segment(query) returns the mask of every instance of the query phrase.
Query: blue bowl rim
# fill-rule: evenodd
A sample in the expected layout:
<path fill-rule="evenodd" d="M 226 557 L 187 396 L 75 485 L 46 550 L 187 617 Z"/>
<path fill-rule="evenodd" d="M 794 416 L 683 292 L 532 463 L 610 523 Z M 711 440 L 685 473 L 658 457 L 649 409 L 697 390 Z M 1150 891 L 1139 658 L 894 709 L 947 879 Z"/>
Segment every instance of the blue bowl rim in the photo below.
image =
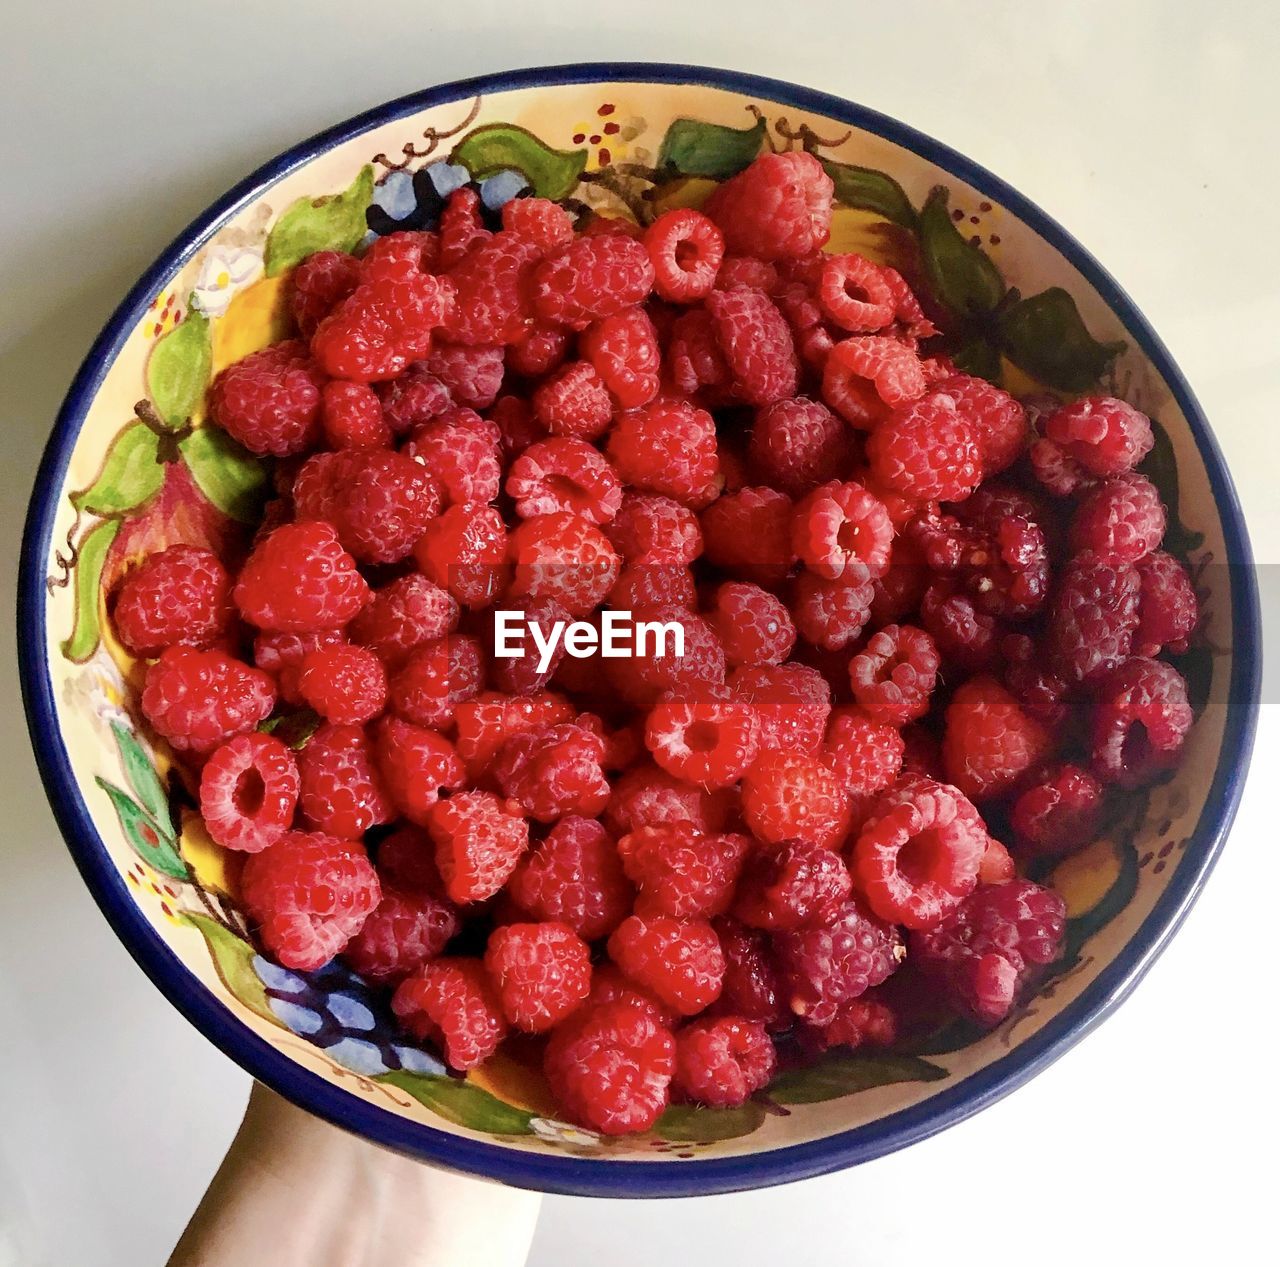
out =
<path fill-rule="evenodd" d="M 1067 1051 L 1115 1009 L 1137 985 L 1183 921 L 1219 856 L 1239 804 L 1256 729 L 1261 672 L 1259 599 L 1250 545 L 1237 495 L 1205 416 L 1167 349 L 1128 296 L 1092 255 L 1040 208 L 980 165 L 905 124 L 845 99 L 775 79 L 706 67 L 661 63 L 601 62 L 524 69 L 461 80 L 401 97 L 326 129 L 261 166 L 199 216 L 166 248 L 119 305 L 88 352 L 65 398 L 41 461 L 24 531 L 17 610 L 20 671 L 26 714 L 45 791 L 78 868 L 110 923 L 138 964 L 179 1011 L 242 1068 L 299 1106 L 355 1134 L 434 1163 L 519 1186 L 574 1195 L 641 1198 L 704 1195 L 790 1182 L 861 1163 L 916 1142 L 976 1113 L 1015 1089 Z M 193 988 L 191 974 L 140 913 L 97 836 L 61 740 L 47 659 L 45 575 L 59 491 L 81 424 L 110 364 L 158 289 L 193 256 L 225 221 L 283 177 L 344 140 L 421 110 L 507 90 L 595 83 L 691 84 L 728 90 L 843 121 L 912 151 L 1013 212 L 1071 261 L 1121 319 L 1169 385 L 1191 428 L 1220 511 L 1232 581 L 1233 655 L 1224 746 L 1204 810 L 1181 861 L 1155 906 L 1120 953 L 1069 1007 L 1009 1054 L 908 1109 L 829 1137 L 749 1155 L 686 1162 L 586 1159 L 526 1152 L 455 1136 L 360 1100 L 293 1062 L 235 1018 L 207 988 Z"/>

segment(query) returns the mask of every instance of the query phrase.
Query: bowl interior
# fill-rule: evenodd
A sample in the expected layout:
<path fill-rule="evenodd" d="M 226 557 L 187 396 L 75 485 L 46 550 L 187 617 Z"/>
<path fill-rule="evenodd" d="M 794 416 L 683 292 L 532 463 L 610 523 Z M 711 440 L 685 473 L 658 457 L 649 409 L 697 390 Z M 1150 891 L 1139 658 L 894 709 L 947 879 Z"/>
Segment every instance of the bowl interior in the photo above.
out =
<path fill-rule="evenodd" d="M 24 563 L 23 658 L 29 712 L 47 786 L 79 864 L 123 940 L 172 1001 L 245 1068 L 314 1111 L 388 1145 L 520 1183 L 567 1191 L 651 1194 L 697 1192 L 778 1181 L 865 1159 L 931 1132 L 998 1096 L 1062 1051 L 1131 986 L 1178 921 L 1210 865 L 1230 818 L 1251 739 L 1257 657 L 1251 575 L 1248 556 L 1230 486 L 1197 408 L 1156 338 L 1103 271 L 1033 206 L 961 157 L 867 110 L 786 85 L 686 67 L 569 67 L 450 86 L 382 108 L 299 147 L 236 189 L 169 250 L 112 319 L 69 394 L 36 489 Z M 839 199 L 831 249 L 861 251 L 925 274 L 964 330 L 963 362 L 1018 393 L 1111 391 L 1157 419 L 1158 446 L 1146 465 L 1171 507 L 1168 547 L 1187 559 L 1203 592 L 1207 636 L 1181 661 L 1199 716 L 1184 764 L 1173 781 L 1131 798 L 1095 843 L 1059 866 L 1050 878 L 1070 904 L 1068 956 L 1032 1001 L 991 1034 L 954 1024 L 911 1053 L 831 1055 L 812 1069 L 783 1075 L 763 1099 L 736 1110 L 672 1108 L 650 1136 L 608 1141 L 558 1122 L 535 1073 L 503 1056 L 461 1081 L 447 1077 L 435 1054 L 394 1031 L 383 999 L 339 967 L 303 978 L 258 958 L 234 903 L 235 862 L 207 840 L 191 810 L 169 793 L 170 757 L 149 735 L 136 705 L 139 668 L 111 637 L 103 596 L 130 558 L 178 539 L 229 546 L 259 509 L 269 476 L 263 465 L 200 424 L 203 387 L 219 368 L 286 333 L 289 268 L 315 248 L 353 249 L 372 232 L 429 225 L 450 188 L 471 180 L 491 206 L 525 188 L 622 216 L 698 201 L 763 148 L 809 147 L 830 166 Z"/>

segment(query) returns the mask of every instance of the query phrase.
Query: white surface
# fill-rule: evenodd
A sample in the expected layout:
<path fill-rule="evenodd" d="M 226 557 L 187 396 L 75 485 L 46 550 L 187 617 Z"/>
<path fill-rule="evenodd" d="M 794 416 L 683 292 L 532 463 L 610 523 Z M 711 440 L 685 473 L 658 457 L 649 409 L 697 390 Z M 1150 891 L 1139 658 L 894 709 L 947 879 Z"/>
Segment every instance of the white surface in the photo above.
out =
<path fill-rule="evenodd" d="M 1280 404 L 1280 236 L 1276 231 L 1277 28 L 1270 0 L 1188 4 L 818 2 L 763 5 L 730 0 L 539 4 L 536 30 L 519 3 L 353 2 L 77 5 L 45 0 L 9 10 L 0 87 L 3 271 L 0 287 L 0 406 L 8 480 L 3 500 L 5 595 L 9 610 L 25 494 L 57 402 L 91 338 L 129 284 L 176 230 L 232 182 L 294 140 L 380 101 L 443 80 L 521 65 L 607 58 L 701 62 L 774 75 L 851 97 L 910 122 L 988 165 L 1059 218 L 1113 270 L 1167 341 L 1210 415 L 1241 488 L 1261 563 L 1280 563 L 1277 417 Z M 1273 790 L 1255 776 L 1280 762 L 1280 703 L 1265 708 L 1253 779 L 1228 851 L 1184 931 L 1123 1010 L 1063 1061 L 1001 1105 L 927 1143 L 859 1170 L 767 1193 L 660 1204 L 548 1200 L 531 1261 L 539 1267 L 648 1265 L 659 1256 L 758 1264 L 983 1264 L 1023 1253 L 1045 1267 L 1079 1261 L 1257 1262 L 1273 1228 L 1272 1196 L 1256 1161 L 1272 1154 L 1277 1119 L 1273 999 L 1278 869 Z M 125 956 L 75 874 L 40 793 L 19 710 L 10 637 L 1 642 L 9 713 L 0 768 L 5 831 L 0 864 L 0 1227 L 22 1242 L 13 1263 L 134 1267 L 162 1262 L 236 1126 L 247 1078 L 182 1021 Z"/>

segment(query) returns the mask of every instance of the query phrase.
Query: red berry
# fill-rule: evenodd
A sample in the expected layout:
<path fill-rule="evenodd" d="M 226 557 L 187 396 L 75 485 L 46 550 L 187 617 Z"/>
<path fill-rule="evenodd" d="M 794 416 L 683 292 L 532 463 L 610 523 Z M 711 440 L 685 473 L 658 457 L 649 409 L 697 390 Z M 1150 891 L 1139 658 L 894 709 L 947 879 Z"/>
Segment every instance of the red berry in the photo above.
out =
<path fill-rule="evenodd" d="M 460 904 L 481 901 L 499 891 L 508 880 L 528 846 L 528 825 L 515 804 L 484 791 L 464 791 L 436 801 L 428 813 L 427 826 L 435 846 L 435 860 L 450 899 Z"/>
<path fill-rule="evenodd" d="M 661 353 L 654 324 L 642 307 L 626 308 L 597 322 L 583 333 L 579 341 L 581 355 L 593 365 L 601 380 L 620 409 L 629 409 L 645 405 L 658 394 L 660 383 Z"/>
<path fill-rule="evenodd" d="M 580 1006 L 589 993 L 592 972 L 589 947 L 574 931 L 560 922 L 513 923 L 494 930 L 489 939 L 483 962 L 497 990 L 505 1016 L 514 1026 L 526 1032 L 539 1033 L 552 1028 Z"/>
<path fill-rule="evenodd" d="M 605 530 L 616 551 L 627 563 L 685 565 L 693 562 L 703 551 L 702 533 L 696 515 L 687 507 L 672 498 L 655 494 L 637 493 L 629 490 L 624 492 L 616 515 Z"/>
<path fill-rule="evenodd" d="M 739 289 L 732 291 L 714 291 L 705 299 L 706 309 L 711 316 L 721 353 L 729 369 L 735 395 L 750 404 L 765 405 L 795 395 L 798 377 L 798 361 L 790 328 L 779 310 L 763 291 Z"/>
<path fill-rule="evenodd" d="M 541 425 L 552 434 L 587 440 L 596 439 L 608 429 L 613 417 L 614 406 L 604 380 L 592 364 L 586 361 L 571 361 L 550 378 L 546 379 L 535 389 L 531 398 L 535 416 Z"/>
<path fill-rule="evenodd" d="M 630 237 L 615 234 L 595 237 L 578 237 L 542 262 L 535 271 L 533 281 L 533 302 L 538 318 L 581 331 L 593 322 L 644 301 L 654 284 L 654 268 L 643 245 Z"/>
<path fill-rule="evenodd" d="M 927 632 L 909 625 L 889 625 L 875 633 L 849 664 L 850 681 L 857 703 L 878 720 L 901 726 L 924 715 L 936 684 L 940 660 L 936 647 Z"/>
<path fill-rule="evenodd" d="M 857 430 L 877 430 L 893 416 L 892 409 L 913 416 L 909 406 L 924 394 L 926 383 L 919 361 L 912 349 L 888 336 L 858 336 L 843 340 L 832 347 L 823 367 L 822 395 L 827 404 Z M 933 461 L 945 471 L 945 464 L 958 450 L 953 446 Z M 921 427 L 915 427 L 908 443 L 928 440 L 920 435 Z M 905 445 L 900 444 L 892 462 L 896 464 Z M 893 485 L 903 491 L 910 491 L 903 485 Z M 924 497 L 937 495 L 923 492 Z M 967 448 L 963 455 L 969 460 Z"/>
<path fill-rule="evenodd" d="M 776 665 L 787 659 L 794 645 L 796 632 L 787 608 L 778 598 L 758 586 L 743 582 L 725 582 L 716 591 L 714 608 L 707 615 L 720 637 L 728 663 L 732 666 Z"/>
<path fill-rule="evenodd" d="M 504 349 L 500 346 L 471 346 L 440 344 L 434 348 L 426 363 L 426 369 L 443 383 L 456 405 L 484 410 L 494 403 L 502 386 L 504 371 Z"/>
<path fill-rule="evenodd" d="M 419 567 L 441 593 L 447 592 L 469 607 L 487 607 L 499 593 L 505 578 L 508 538 L 505 524 L 499 511 L 488 505 L 472 503 L 452 506 L 428 523 L 414 550 Z M 450 601 L 456 614 L 457 604 Z"/>
<path fill-rule="evenodd" d="M 831 1021 L 824 1026 L 809 1028 L 808 1033 L 816 1038 L 820 1049 L 827 1050 L 839 1046 L 856 1049 L 864 1045 L 879 1047 L 891 1047 L 896 1042 L 898 1026 L 895 1012 L 878 999 L 862 996 L 842 1004 Z"/>
<path fill-rule="evenodd" d="M 632 914 L 615 930 L 608 942 L 609 955 L 628 977 L 657 996 L 659 1000 L 682 1015 L 694 1015 L 703 1010 L 718 997 L 724 972 L 724 959 L 715 933 L 710 924 L 702 920 L 683 920 L 668 916 L 643 917 Z"/>
<path fill-rule="evenodd" d="M 405 435 L 429 421 L 445 413 L 453 406 L 447 387 L 433 374 L 428 372 L 422 364 L 414 364 L 405 374 L 390 381 L 378 384 L 377 392 L 382 408 L 384 420 L 396 436 Z"/>
<path fill-rule="evenodd" d="M 1063 764 L 1047 771 L 1018 797 L 1011 809 L 1010 820 L 1021 851 L 1033 856 L 1061 857 L 1092 841 L 1101 823 L 1103 804 L 1103 790 L 1101 784 L 1085 770 L 1072 764 Z"/>
<path fill-rule="evenodd" d="M 464 778 L 464 768 L 451 743 L 436 731 L 416 726 L 395 717 L 386 717 L 378 724 L 375 742 L 377 767 L 385 787 L 396 809 L 411 822 L 425 826 L 442 791 L 461 788 Z"/>
<path fill-rule="evenodd" d="M 1195 717 L 1188 701 L 1186 683 L 1179 672 L 1167 662 L 1135 656 L 1109 671 L 1097 682 L 1091 731 L 1091 755 L 1093 771 L 1104 781 L 1130 789 L 1145 786 L 1176 765 Z"/>
<path fill-rule="evenodd" d="M 305 634 L 270 632 L 256 634 L 253 645 L 253 659 L 255 666 L 275 676 L 279 697 L 285 703 L 300 707 L 304 704 L 299 688 L 302 663 L 310 652 L 318 648 L 345 645 L 346 639 L 340 630 L 321 630 Z"/>
<path fill-rule="evenodd" d="M 427 423 L 415 430 L 401 457 L 411 458 L 440 489 L 445 505 L 489 502 L 497 497 L 501 483 L 501 468 L 498 443 L 478 428 L 447 420 L 447 416 Z"/>
<path fill-rule="evenodd" d="M 351 624 L 349 631 L 352 641 L 373 651 L 392 671 L 417 647 L 443 637 L 457 627 L 459 614 L 457 604 L 446 590 L 425 577 L 415 574 L 400 578 L 375 591 L 371 600 Z"/>
<path fill-rule="evenodd" d="M 759 725 L 752 705 L 724 686 L 693 684 L 677 688 L 664 695 L 649 713 L 644 739 L 657 764 L 678 778 L 710 788 L 728 786 L 739 779 L 755 757 L 759 744 Z"/>
<path fill-rule="evenodd" d="M 972 424 L 958 412 L 951 397 L 935 390 L 912 404 L 898 407 L 876 426 L 867 442 L 867 457 L 876 480 L 887 487 L 917 499 L 962 500 L 974 491 L 981 479 L 981 458 Z"/>
<path fill-rule="evenodd" d="M 713 287 L 724 253 L 724 239 L 721 232 L 707 216 L 691 208 L 674 208 L 659 215 L 645 231 L 643 242 L 654 269 L 654 289 L 661 299 L 676 303 L 691 303 L 706 297 Z"/>
<path fill-rule="evenodd" d="M 774 750 L 793 750 L 813 755 L 819 750 L 831 708 L 830 686 L 818 671 L 808 666 L 790 662 L 782 665 L 737 669 L 730 678 L 730 687 L 753 705 L 760 725 L 760 748 L 762 753 Z"/>
<path fill-rule="evenodd" d="M 794 497 L 802 496 L 820 484 L 837 478 L 849 465 L 848 431 L 842 422 L 822 403 L 802 397 L 776 401 L 757 411 L 749 443 L 749 459 L 762 481 Z"/>
<path fill-rule="evenodd" d="M 1126 403 L 1112 397 L 1083 397 L 1053 412 L 1043 421 L 1042 432 L 1051 449 L 1043 452 L 1057 454 L 1059 478 L 1050 485 L 1051 490 L 1063 496 L 1094 477 L 1109 477 L 1130 471 L 1152 450 L 1154 439 L 1150 419 Z"/>
<path fill-rule="evenodd" d="M 302 260 L 292 274 L 290 300 L 291 312 L 303 338 L 310 339 L 322 319 L 355 289 L 361 277 L 361 262 L 347 253 L 333 251 L 319 251 Z"/>
<path fill-rule="evenodd" d="M 492 1055 L 506 1035 L 508 1028 L 494 984 L 478 958 L 442 957 L 427 963 L 398 986 L 392 1001 L 393 1012 L 413 1035 L 440 1043 L 446 1061 L 452 1068 L 461 1071 L 477 1067 Z"/>
<path fill-rule="evenodd" d="M 393 434 L 384 416 L 382 404 L 378 396 L 367 384 L 332 381 L 325 384 L 322 393 L 321 425 L 325 442 L 329 448 L 336 451 L 369 448 L 390 448 Z"/>
<path fill-rule="evenodd" d="M 857 483 L 832 481 L 819 487 L 796 505 L 792 522 L 792 548 L 803 563 L 818 576 L 831 580 L 878 577 L 888 568 L 894 530 L 887 510 L 882 502 Z"/>
<path fill-rule="evenodd" d="M 661 1026 L 671 1028 L 677 1023 L 678 1015 L 649 991 L 635 984 L 611 961 L 606 960 L 594 966 L 590 992 L 582 1010 L 586 1011 L 612 1003 L 623 1003 L 639 1007 Z"/>
<path fill-rule="evenodd" d="M 551 373 L 563 364 L 569 351 L 571 336 L 570 332 L 562 328 L 535 321 L 518 340 L 507 345 L 505 354 L 507 367 L 515 374 L 531 378 Z"/>
<path fill-rule="evenodd" d="M 458 705 L 478 694 L 484 684 L 484 667 L 479 643 L 475 638 L 456 635 L 423 645 L 412 652 L 391 678 L 388 693 L 392 710 L 400 717 L 416 725 L 444 730 L 451 726 Z"/>
<path fill-rule="evenodd" d="M 872 580 L 856 573 L 834 580 L 822 578 L 812 571 L 805 571 L 796 578 L 793 589 L 792 612 L 800 635 L 813 646 L 830 652 L 847 647 L 860 637 L 868 622 L 875 590 Z"/>
<path fill-rule="evenodd" d="M 740 882 L 733 913 L 744 925 L 772 932 L 827 925 L 835 919 L 852 892 L 852 879 L 840 854 L 824 845 L 796 838 L 760 847 L 749 858 Z"/>
<path fill-rule="evenodd" d="M 772 488 L 746 487 L 716 498 L 701 514 L 701 523 L 707 561 L 736 577 L 765 586 L 777 584 L 787 575 L 795 558 L 791 542 L 792 501 L 786 495 Z"/>
<path fill-rule="evenodd" d="M 220 372 L 209 391 L 209 418 L 252 453 L 284 456 L 302 452 L 314 446 L 319 423 L 323 376 L 311 361 L 304 343 L 295 340 L 278 344 L 250 354 Z"/>
<path fill-rule="evenodd" d="M 532 279 L 541 253 L 536 245 L 523 237 L 502 233 L 477 245 L 448 270 L 448 278 L 456 289 L 457 301 L 442 332 L 450 342 L 472 346 L 489 346 L 515 343 L 525 336 L 534 323 L 534 313 L 531 298 Z"/>
<path fill-rule="evenodd" d="M 683 632 L 684 656 L 674 654 L 679 644 L 670 633 L 646 639 L 646 655 L 605 659 L 604 664 L 610 682 L 628 703 L 637 709 L 650 710 L 665 691 L 692 684 L 722 685 L 725 677 L 725 655 L 717 635 L 705 619 L 685 609 L 671 606 L 655 606 L 635 609 L 634 618 L 664 626 L 678 625 Z"/>
<path fill-rule="evenodd" d="M 674 1086 L 682 1098 L 715 1107 L 737 1107 L 771 1081 L 777 1062 L 775 1050 L 765 1028 L 760 1022 L 737 1017 L 727 1016 L 696 1021 L 677 1034 Z"/>
<path fill-rule="evenodd" d="M 362 280 L 392 279 L 412 276 L 421 272 L 434 272 L 439 262 L 440 245 L 438 235 L 428 231 L 398 231 L 375 239 L 366 249 L 359 261 L 359 275 Z"/>
<path fill-rule="evenodd" d="M 759 930 L 747 928 L 731 917 L 722 917 L 713 922 L 726 962 L 721 995 L 712 1006 L 713 1013 L 742 1017 L 763 1022 L 769 1030 L 790 1028 L 791 1015 L 782 997 L 782 984 L 770 953 L 769 935 Z"/>
<path fill-rule="evenodd" d="M 1077 552 L 1090 551 L 1105 561 L 1117 564 L 1137 563 L 1158 547 L 1164 535 L 1166 524 L 1166 512 L 1158 490 L 1146 477 L 1136 473 L 1128 473 L 1104 480 L 1083 494 L 1071 523 L 1070 539 L 1072 549 Z"/>
<path fill-rule="evenodd" d="M 1154 656 L 1163 650 L 1178 654 L 1186 651 L 1198 621 L 1198 600 L 1189 574 L 1181 562 L 1168 553 L 1156 550 L 1138 562 L 1137 569 L 1140 577 L 1139 622 L 1134 636 L 1133 651 L 1137 655 Z"/>
<path fill-rule="evenodd" d="M 857 254 L 828 255 L 823 265 L 819 279 L 817 295 L 819 303 L 829 319 L 845 330 L 856 333 L 870 333 L 884 329 L 894 320 L 895 299 L 882 270 L 877 264 Z"/>
<path fill-rule="evenodd" d="M 301 662 L 298 683 L 299 695 L 313 710 L 329 721 L 340 724 L 363 723 L 381 712 L 387 700 L 387 678 L 382 663 L 372 651 L 360 646 L 338 644 L 318 648 L 307 653 Z"/>
<path fill-rule="evenodd" d="M 764 751 L 750 767 L 742 781 L 742 814 L 749 828 L 758 839 L 770 844 L 797 838 L 832 847 L 838 846 L 848 828 L 850 808 L 847 793 L 833 773 L 816 758 L 799 751 Z"/>
<path fill-rule="evenodd" d="M 299 794 L 299 774 L 292 753 L 281 741 L 269 735 L 252 732 L 234 737 L 215 750 L 201 772 L 199 797 L 201 813 L 210 836 L 223 847 L 249 853 L 259 852 L 278 840 L 292 823 Z"/>
<path fill-rule="evenodd" d="M 570 213 L 558 203 L 539 197 L 517 197 L 504 204 L 501 212 L 503 229 L 515 235 L 525 237 L 546 253 L 574 240 L 574 221 Z"/>
<path fill-rule="evenodd" d="M 819 249 L 829 239 L 834 184 L 818 160 L 805 151 L 765 155 L 758 157 L 748 168 L 716 187 L 703 210 L 721 228 L 727 249 L 737 254 L 757 256 L 772 260 L 801 258 Z"/>
<path fill-rule="evenodd" d="M 719 832 L 726 824 L 728 808 L 724 792 L 712 793 L 683 782 L 652 764 L 641 764 L 628 771 L 614 784 L 606 811 L 607 822 L 621 835 L 645 826 L 666 823 L 688 822 L 702 833 Z"/>
<path fill-rule="evenodd" d="M 600 452 L 584 441 L 568 437 L 556 437 L 532 444 L 511 464 L 506 481 L 506 491 L 515 501 L 517 515 L 526 519 L 538 515 L 562 512 L 575 514 L 594 524 L 604 524 L 614 518 L 622 504 L 623 492 L 617 477 Z"/>
<path fill-rule="evenodd" d="M 1047 758 L 1054 740 L 1042 724 L 1024 712 L 1012 695 L 992 677 L 980 676 L 960 684 L 948 705 L 942 752 L 948 780 L 974 801 L 1007 793 L 1030 770 Z"/>
<path fill-rule="evenodd" d="M 298 765 L 301 783 L 300 809 L 307 822 L 316 829 L 342 838 L 359 839 L 372 827 L 393 820 L 394 810 L 376 766 L 373 747 L 361 726 L 325 724 L 318 729 L 298 754 Z"/>
<path fill-rule="evenodd" d="M 684 401 L 659 400 L 620 416 L 609 439 L 608 454 L 619 477 L 637 490 L 663 494 L 695 508 L 706 504 L 714 496 L 719 469 L 714 422 L 709 414 Z"/>
<path fill-rule="evenodd" d="M 226 569 L 210 550 L 187 545 L 175 545 L 152 554 L 127 573 L 116 598 L 113 615 L 116 632 L 126 647 L 139 657 L 148 658 L 158 655 L 167 647 L 179 644 L 202 648 L 219 641 L 227 632 L 233 611 L 230 599 L 230 581 Z"/>
<path fill-rule="evenodd" d="M 618 575 L 619 561 L 608 539 L 586 518 L 572 513 L 559 512 L 534 516 L 523 521 L 510 536 L 510 554 L 514 564 L 512 597 L 532 599 L 553 598 L 574 616 L 585 616 L 602 602 Z"/>
<path fill-rule="evenodd" d="M 984 478 L 988 478 L 1010 467 L 1028 445 L 1029 433 L 1025 409 L 1015 398 L 982 378 L 962 374 L 944 378 L 933 385 L 951 398 L 959 415 L 968 420 L 975 434 Z"/>
<path fill-rule="evenodd" d="M 343 952 L 345 960 L 360 975 L 379 985 L 396 985 L 438 957 L 461 928 L 458 910 L 441 895 L 417 888 L 401 888 L 383 876 L 381 900 Z"/>
<path fill-rule="evenodd" d="M 493 775 L 504 794 L 517 801 L 529 816 L 543 822 L 551 822 L 567 813 L 592 817 L 602 810 L 609 797 L 609 784 L 601 767 L 604 757 L 604 741 L 597 735 L 579 724 L 560 724 L 538 731 L 515 734 L 507 740 L 493 765 Z"/>
<path fill-rule="evenodd" d="M 218 650 L 203 651 L 179 645 L 166 649 L 147 670 L 141 698 L 142 712 L 158 734 L 177 751 L 205 755 L 233 736 L 252 729 L 271 713 L 275 700 L 275 685 L 268 675 Z"/>
<path fill-rule="evenodd" d="M 750 841 L 740 834 L 704 835 L 687 821 L 639 827 L 619 841 L 617 848 L 627 875 L 639 890 L 635 911 L 644 917 L 663 915 L 681 918 L 710 918 L 728 910 Z"/>
<path fill-rule="evenodd" d="M 1080 555 L 1068 562 L 1058 576 L 1057 589 L 1050 602 L 1046 635 L 1047 667 L 1068 685 L 1092 681 L 1128 657 L 1138 622 L 1141 581 L 1139 573 L 1131 564 L 1112 564 L 1091 554 Z"/>
<path fill-rule="evenodd" d="M 439 267 L 451 270 L 476 248 L 491 241 L 494 235 L 484 227 L 480 213 L 480 199 L 475 189 L 465 186 L 452 192 L 440 214 L 439 227 Z"/>
<path fill-rule="evenodd" d="M 669 377 L 678 391 L 689 397 L 702 390 L 718 400 L 726 396 L 731 380 L 731 373 L 720 347 L 716 324 L 708 311 L 700 307 L 683 314 L 673 323 L 666 354 Z"/>

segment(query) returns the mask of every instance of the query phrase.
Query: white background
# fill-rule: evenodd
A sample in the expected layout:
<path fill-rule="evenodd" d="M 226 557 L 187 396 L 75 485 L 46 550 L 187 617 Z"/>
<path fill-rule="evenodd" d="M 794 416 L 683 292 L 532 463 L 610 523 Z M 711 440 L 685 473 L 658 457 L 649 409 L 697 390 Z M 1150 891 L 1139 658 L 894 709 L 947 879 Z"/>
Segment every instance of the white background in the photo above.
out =
<path fill-rule="evenodd" d="M 0 70 L 0 420 L 5 599 L 10 606 L 22 512 L 40 447 L 73 369 L 119 297 L 174 233 L 231 183 L 295 140 L 378 102 L 444 80 L 517 66 L 603 58 L 696 62 L 776 75 L 882 109 L 969 154 L 1039 202 L 1099 255 L 1153 321 L 1198 392 L 1236 474 L 1274 611 L 1280 550 L 1280 351 L 1280 189 L 1276 161 L 1278 28 L 1270 0 L 1161 3 L 955 3 L 698 0 L 492 3 L 488 0 L 191 4 L 39 2 L 10 7 Z M 1274 803 L 1280 747 L 1280 703 L 1265 707 L 1252 781 L 1227 853 L 1182 933 L 1121 1013 L 1032 1084 L 978 1118 L 897 1156 L 823 1180 L 742 1196 L 650 1204 L 548 1199 L 531 1259 L 539 1267 L 714 1260 L 753 1264 L 981 1264 L 1028 1258 L 1039 1264 L 1261 1262 L 1273 1228 L 1276 1114 L 1275 965 L 1280 874 Z M 237 1124 L 248 1080 L 175 1013 L 126 957 L 74 872 L 41 794 L 25 738 L 8 636 L 2 640 L 7 710 L 0 773 L 0 1225 L 20 1241 L 22 1266 L 139 1267 L 163 1261 Z"/>

